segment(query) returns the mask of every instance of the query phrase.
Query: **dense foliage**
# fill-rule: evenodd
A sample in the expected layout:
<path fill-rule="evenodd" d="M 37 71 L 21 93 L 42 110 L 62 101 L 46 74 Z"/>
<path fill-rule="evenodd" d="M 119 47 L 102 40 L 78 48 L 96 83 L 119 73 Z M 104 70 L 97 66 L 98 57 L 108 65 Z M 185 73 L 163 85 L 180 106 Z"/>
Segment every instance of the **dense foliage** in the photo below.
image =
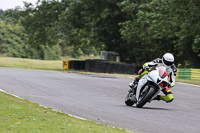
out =
<path fill-rule="evenodd" d="M 121 61 L 129 63 L 134 63 L 138 65 L 162 56 L 165 52 L 169 52 L 175 54 L 175 64 L 182 64 L 182 67 L 200 67 L 200 4 L 198 0 L 182 1 L 184 0 L 151 0 L 147 1 L 143 0 L 140 1 L 136 0 L 64 0 L 38 0 L 36 7 L 29 3 L 24 3 L 24 8 L 22 9 L 18 8 L 5 11 L 0 10 L 0 15 L 1 19 L 0 24 L 1 31 L 0 38 L 0 52 L 9 56 L 48 59 L 58 59 L 61 55 L 63 56 L 68 55 L 76 57 L 82 55 L 99 54 L 100 50 L 114 51 L 120 53 Z"/>
<path fill-rule="evenodd" d="M 170 52 L 174 54 L 176 58 L 176 62 L 188 67 L 200 67 L 200 56 L 199 52 L 200 48 L 200 44 L 199 40 L 200 30 L 199 25 L 200 27 L 200 5 L 198 0 L 192 0 L 188 1 L 176 0 L 177 1 L 169 0 L 152 0 L 148 2 L 144 1 L 136 1 L 126 0 L 120 4 L 122 11 L 127 14 L 128 19 L 121 24 L 122 28 L 120 29 L 123 39 L 126 40 L 129 45 L 127 47 L 132 49 L 132 51 L 138 51 L 133 54 L 129 54 L 132 59 L 138 60 L 142 60 L 145 58 L 148 60 L 154 57 L 161 56 L 166 52 Z M 142 58 L 134 58 L 137 56 Z"/>
<path fill-rule="evenodd" d="M 0 53 L 8 56 L 19 57 L 24 57 L 26 56 L 24 48 L 25 50 L 26 48 L 24 47 L 26 47 L 25 43 L 26 37 L 24 33 L 22 32 L 24 31 L 23 27 L 17 24 L 8 24 L 3 21 L 0 21 Z"/>

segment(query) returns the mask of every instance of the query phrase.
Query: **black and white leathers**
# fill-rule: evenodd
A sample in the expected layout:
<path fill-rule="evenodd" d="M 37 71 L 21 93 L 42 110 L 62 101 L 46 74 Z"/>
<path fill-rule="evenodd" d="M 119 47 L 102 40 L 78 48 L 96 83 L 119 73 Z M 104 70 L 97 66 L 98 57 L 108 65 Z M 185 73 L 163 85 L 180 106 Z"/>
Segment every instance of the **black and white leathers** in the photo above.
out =
<path fill-rule="evenodd" d="M 173 87 L 175 84 L 176 75 L 177 69 L 175 65 L 174 64 L 169 67 L 167 67 L 167 71 L 169 75 L 169 82 L 171 83 L 171 87 Z M 150 67 L 154 64 L 158 66 L 165 66 L 161 58 L 158 58 L 150 62 L 145 63 L 143 67 L 147 67 L 146 66 Z"/>

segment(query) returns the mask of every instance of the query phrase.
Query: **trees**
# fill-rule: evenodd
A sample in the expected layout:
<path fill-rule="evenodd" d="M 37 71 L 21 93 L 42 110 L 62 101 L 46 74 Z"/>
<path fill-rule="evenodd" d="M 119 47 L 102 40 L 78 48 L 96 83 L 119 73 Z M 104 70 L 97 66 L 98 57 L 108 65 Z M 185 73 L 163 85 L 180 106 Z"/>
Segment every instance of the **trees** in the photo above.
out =
<path fill-rule="evenodd" d="M 69 4 L 65 11 L 63 11 L 61 17 L 60 15 L 61 20 L 61 24 L 63 28 L 64 37 L 67 43 L 67 45 L 72 45 L 76 49 L 81 48 L 82 52 L 86 54 L 93 53 L 98 50 L 98 54 L 101 49 L 111 50 L 115 50 L 115 51 L 119 50 L 119 46 L 121 43 L 121 35 L 120 35 L 118 23 L 123 20 L 122 19 L 122 14 L 120 13 L 120 9 L 117 4 L 117 0 L 110 1 L 108 0 L 98 0 L 100 1 L 92 0 L 74 0 L 68 1 L 64 0 L 61 2 L 65 2 L 69 3 Z M 90 50 L 88 51 L 91 47 L 92 51 Z"/>
<path fill-rule="evenodd" d="M 23 26 L 29 38 L 28 43 L 36 49 L 38 50 L 40 49 L 42 45 L 51 47 L 58 44 L 59 32 L 59 15 L 63 9 L 59 6 L 61 5 L 58 1 L 52 0 L 51 2 L 49 1 L 44 1 L 44 0 L 37 3 L 36 7 L 33 7 L 33 5 L 26 3 L 25 4 L 25 10 L 23 11 L 21 11 L 21 16 L 23 16 L 23 18 L 21 20 Z"/>
<path fill-rule="evenodd" d="M 8 24 L 1 20 L 0 21 L 0 54 L 1 54 L 9 56 L 18 57 L 26 57 L 26 44 L 25 46 L 26 35 L 22 32 L 24 31 L 23 27 L 17 24 Z"/>
<path fill-rule="evenodd" d="M 131 49 L 135 52 L 126 56 L 134 57 L 135 61 L 141 62 L 149 60 L 149 57 L 154 58 L 161 55 L 166 52 L 170 52 L 174 54 L 176 59 L 176 64 L 180 63 L 185 66 L 192 67 L 199 67 L 200 65 L 199 63 L 200 57 L 198 54 L 200 46 L 198 45 L 200 44 L 197 38 L 199 38 L 199 19 L 200 21 L 199 12 L 199 4 L 196 0 L 188 1 L 182 1 L 180 0 L 176 1 L 166 0 L 162 0 L 140 1 L 141 2 L 127 0 L 120 4 L 122 7 L 122 11 L 124 11 L 130 19 L 121 23 L 122 27 L 121 32 L 123 39 L 127 41 L 127 44 L 132 44 L 128 47 L 135 47 Z M 140 61 L 137 56 L 141 57 Z"/>
<path fill-rule="evenodd" d="M 11 24 L 17 23 L 23 27 L 27 38 L 26 42 L 27 52 L 27 57 L 34 58 L 51 59 L 49 58 L 56 59 L 49 55 L 57 53 L 58 55 L 70 55 L 76 57 L 81 55 L 98 54 L 100 50 L 104 50 L 118 52 L 123 62 L 134 63 L 137 65 L 141 65 L 145 62 L 161 56 L 166 52 L 172 52 L 175 56 L 175 64 L 181 64 L 185 67 L 200 67 L 200 57 L 199 53 L 200 45 L 200 14 L 200 5 L 198 0 L 183 1 L 179 0 L 174 1 L 170 0 L 151 0 L 147 1 L 143 0 L 140 1 L 136 0 L 83 0 L 38 0 L 36 7 L 35 7 L 29 3 L 25 3 L 24 11 L 20 8 L 6 11 L 6 18 L 1 19 Z M 0 17 L 2 13 L 0 10 Z"/>
<path fill-rule="evenodd" d="M 38 1 L 36 7 L 33 7 L 33 5 L 25 2 L 25 10 L 20 12 L 20 16 L 22 16 L 21 21 L 22 26 L 25 28 L 25 33 L 27 34 L 28 38 L 27 43 L 29 47 L 28 53 L 28 57 L 32 58 L 51 59 L 58 59 L 61 54 L 60 47 L 58 42 L 59 38 L 59 29 L 60 31 L 59 22 L 59 15 L 63 9 L 60 5 L 61 5 L 58 1 L 54 0 L 50 2 L 51 1 L 47 1 L 43 0 L 44 1 Z M 56 55 L 51 53 L 59 53 Z"/>

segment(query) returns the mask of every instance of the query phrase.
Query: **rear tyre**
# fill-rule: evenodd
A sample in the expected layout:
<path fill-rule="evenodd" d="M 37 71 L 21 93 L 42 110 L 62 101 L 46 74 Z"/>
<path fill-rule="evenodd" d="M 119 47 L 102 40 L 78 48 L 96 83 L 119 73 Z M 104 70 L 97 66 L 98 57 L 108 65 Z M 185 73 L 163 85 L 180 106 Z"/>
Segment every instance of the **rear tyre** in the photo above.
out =
<path fill-rule="evenodd" d="M 125 104 L 128 106 L 132 106 L 136 101 L 135 102 L 135 97 L 132 92 L 129 92 L 125 99 Z"/>
<path fill-rule="evenodd" d="M 138 103 L 137 102 L 136 107 L 141 108 L 151 99 L 156 92 L 154 88 L 152 87 L 150 87 L 148 91 L 144 92 L 145 93 L 141 96 L 140 97 Z"/>

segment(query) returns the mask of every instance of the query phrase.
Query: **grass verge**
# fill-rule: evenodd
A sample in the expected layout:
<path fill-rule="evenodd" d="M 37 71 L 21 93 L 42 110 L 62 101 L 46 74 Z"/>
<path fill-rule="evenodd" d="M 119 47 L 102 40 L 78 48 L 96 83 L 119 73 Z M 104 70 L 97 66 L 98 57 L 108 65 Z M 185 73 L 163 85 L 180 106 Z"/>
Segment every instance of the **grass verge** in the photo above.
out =
<path fill-rule="evenodd" d="M 63 67 L 63 61 L 61 60 L 52 61 L 46 60 L 27 59 L 18 58 L 8 57 L 7 57 L 0 57 L 0 67 L 18 68 L 29 69 L 47 70 L 59 71 L 63 71 L 62 65 Z M 194 80 L 180 79 L 175 80 L 178 82 L 188 83 L 191 84 L 200 85 L 200 80 Z M 115 74 L 107 74 L 110 75 L 120 75 L 125 77 L 127 76 L 131 77 L 135 77 L 135 75 L 116 74 Z M 62 59 L 65 60 L 70 60 L 74 58 L 66 57 Z M 79 71 L 70 70 L 65 71 L 68 72 L 77 72 Z M 87 73 L 91 74 L 95 74 L 94 73 L 90 72 L 88 72 Z M 80 72 L 82 73 L 86 73 L 87 72 Z M 83 59 L 84 59 L 84 57 L 80 58 Z"/>
<path fill-rule="evenodd" d="M 193 80 L 181 79 L 177 79 L 176 82 L 180 82 L 185 83 L 196 85 L 200 85 L 200 80 Z"/>
<path fill-rule="evenodd" d="M 128 131 L 117 128 L 110 127 L 106 125 L 90 121 L 82 120 L 72 117 L 64 113 L 58 112 L 53 110 L 49 108 L 45 108 L 34 103 L 32 103 L 26 100 L 20 99 L 2 92 L 0 92 L 0 108 L 1 106 L 0 113 L 0 126 L 1 132 L 5 133 L 9 132 L 16 133 L 26 132 L 31 133 L 40 133 L 38 132 L 47 133 L 127 133 Z"/>
<path fill-rule="evenodd" d="M 62 71 L 62 66 L 63 64 L 61 63 L 64 63 L 60 60 L 53 61 L 45 60 L 28 59 L 17 58 L 9 57 L 0 57 L 0 67 L 5 67 L 16 68 L 33 69 L 47 70 L 51 70 Z"/>

